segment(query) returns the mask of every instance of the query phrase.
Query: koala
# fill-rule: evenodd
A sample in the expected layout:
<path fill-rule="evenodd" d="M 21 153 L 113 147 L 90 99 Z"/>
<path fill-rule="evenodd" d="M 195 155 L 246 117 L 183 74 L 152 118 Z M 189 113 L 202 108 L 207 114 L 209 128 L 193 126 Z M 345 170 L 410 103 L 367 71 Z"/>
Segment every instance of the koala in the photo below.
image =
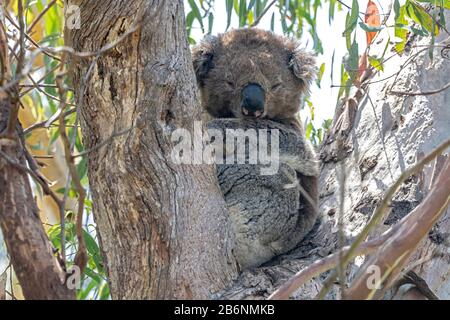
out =
<path fill-rule="evenodd" d="M 224 140 L 229 129 L 254 130 L 259 133 L 261 129 L 271 132 L 276 129 L 279 134 L 279 167 L 277 173 L 270 175 L 261 175 L 262 163 L 250 164 L 240 164 L 218 161 L 216 166 L 218 181 L 226 203 L 235 237 L 234 253 L 241 270 L 259 266 L 273 258 L 294 248 L 312 228 L 317 218 L 318 186 L 318 163 L 313 147 L 305 138 L 298 114 L 301 97 L 307 93 L 316 72 L 314 56 L 300 49 L 294 41 L 263 30 L 253 28 L 235 30 L 213 37 L 209 37 L 193 48 L 193 64 L 201 97 L 202 107 L 211 119 L 205 127 L 221 132 Z M 247 160 L 251 141 L 245 139 Z M 232 150 L 224 153 L 236 153 L 239 146 Z M 258 151 L 259 138 L 253 148 Z M 268 145 L 272 151 L 273 140 Z"/>

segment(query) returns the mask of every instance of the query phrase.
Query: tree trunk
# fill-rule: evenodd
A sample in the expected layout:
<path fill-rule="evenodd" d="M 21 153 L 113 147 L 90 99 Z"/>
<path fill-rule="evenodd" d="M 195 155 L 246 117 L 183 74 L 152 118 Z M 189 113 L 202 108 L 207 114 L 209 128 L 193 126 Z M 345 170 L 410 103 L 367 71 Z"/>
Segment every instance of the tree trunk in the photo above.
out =
<path fill-rule="evenodd" d="M 171 133 L 178 128 L 184 128 L 192 132 L 194 120 L 200 119 L 200 110 L 184 22 L 183 1 L 73 1 L 67 4 L 79 6 L 81 15 L 81 29 L 66 30 L 66 43 L 78 51 L 95 51 L 116 40 L 129 29 L 140 12 L 144 12 L 141 28 L 129 36 L 112 49 L 94 59 L 73 60 L 73 83 L 80 105 L 83 142 L 88 151 L 88 171 L 94 206 L 94 215 L 107 268 L 113 299 L 209 298 L 230 283 L 237 275 L 235 259 L 232 255 L 233 240 L 223 198 L 219 189 L 213 165 L 177 165 L 171 162 L 170 153 L 172 148 Z M 131 128 L 128 133 L 116 137 L 102 149 L 95 146 L 110 138 L 113 134 Z M 83 79 L 92 63 L 92 72 L 85 84 Z"/>
<path fill-rule="evenodd" d="M 9 65 L 6 30 L 3 19 L 0 24 L 0 59 L 2 63 L 1 71 L 0 114 L 0 226 L 11 262 L 26 299 L 75 299 L 75 291 L 68 288 L 65 284 L 65 274 L 55 256 L 42 224 L 30 185 L 25 154 L 25 147 L 19 135 L 22 131 L 14 112 L 19 100 L 12 100 L 12 94 L 18 95 L 18 90 L 14 87 L 4 91 L 3 86 L 11 80 L 11 69 Z M 4 4 L 0 0 L 0 17 L 4 18 L 3 8 Z"/>

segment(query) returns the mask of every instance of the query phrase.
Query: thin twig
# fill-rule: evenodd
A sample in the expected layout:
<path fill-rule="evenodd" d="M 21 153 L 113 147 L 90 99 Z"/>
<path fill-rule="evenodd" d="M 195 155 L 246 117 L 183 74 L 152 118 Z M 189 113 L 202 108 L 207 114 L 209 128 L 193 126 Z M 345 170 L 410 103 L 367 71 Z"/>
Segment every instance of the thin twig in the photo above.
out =
<path fill-rule="evenodd" d="M 39 84 L 47 78 L 48 76 L 49 75 L 59 68 L 60 68 L 60 64 L 57 64 L 56 66 L 51 69 L 38 80 L 33 83 Z M 26 90 L 23 92 L 21 92 L 20 97 L 22 97 L 24 96 L 33 90 L 35 89 L 33 88 L 29 88 L 31 89 Z"/>
<path fill-rule="evenodd" d="M 57 0 L 52 0 L 41 12 L 34 20 L 27 29 L 27 33 L 30 34 L 35 25 L 36 25 L 49 9 L 55 4 Z"/>
<path fill-rule="evenodd" d="M 72 155 L 71 144 L 66 132 L 65 121 L 66 96 L 67 94 L 63 84 L 63 77 L 65 73 L 63 69 L 64 64 L 61 64 L 61 70 L 56 78 L 56 82 L 61 102 L 60 107 L 59 126 L 60 136 L 62 140 L 64 148 L 64 154 L 71 178 L 74 184 L 76 192 L 78 193 L 78 209 L 76 219 L 76 232 L 78 243 L 78 249 L 75 264 L 80 268 L 80 272 L 83 273 L 87 260 L 86 247 L 82 231 L 82 218 L 84 207 L 85 191 L 81 183 Z M 65 251 L 63 238 L 65 237 L 64 231 L 65 211 L 65 197 L 63 200 L 60 213 L 61 223 L 61 239 L 62 259 L 65 259 Z M 67 188 L 66 186 L 65 195 L 67 194 Z M 65 60 L 65 56 L 63 56 L 63 61 Z M 74 136 L 78 133 L 74 132 Z"/>
<path fill-rule="evenodd" d="M 392 90 L 388 93 L 392 94 L 397 95 L 418 96 L 431 95 L 439 93 L 444 91 L 450 88 L 450 82 L 448 82 L 445 86 L 439 89 L 429 91 L 415 92 L 398 91 Z"/>
<path fill-rule="evenodd" d="M 74 158 L 81 157 L 86 155 L 89 153 L 97 150 L 108 144 L 115 138 L 130 132 L 133 128 L 134 130 L 134 126 L 133 126 L 129 128 L 121 131 L 115 132 L 108 137 L 108 138 L 101 142 L 102 143 L 97 144 L 91 148 L 85 150 L 77 154 L 72 156 Z"/>
<path fill-rule="evenodd" d="M 18 90 L 17 86 L 11 86 L 9 89 L 4 91 L 10 96 L 10 107 L 7 125 L 4 135 L 12 137 L 14 133 L 19 111 L 19 101 Z M 21 74 L 23 67 L 25 55 L 25 45 L 24 40 L 25 26 L 23 18 L 23 7 L 22 0 L 19 0 L 17 6 L 18 6 L 19 24 L 19 32 L 20 32 L 18 45 L 20 47 L 18 56 L 18 60 L 16 68 L 16 75 Z M 2 85 L 2 88 L 6 87 L 9 83 Z M 14 83 L 14 81 L 10 82 L 10 83 Z"/>
<path fill-rule="evenodd" d="M 25 33 L 24 35 L 27 40 L 34 45 L 37 49 L 41 49 L 42 52 L 51 58 L 56 60 L 60 62 L 60 58 L 50 53 L 43 50 L 42 50 L 41 46 L 32 39 L 29 35 Z M 9 15 L 7 11 L 5 11 L 5 17 L 16 29 L 20 30 L 20 28 L 19 27 Z"/>
<path fill-rule="evenodd" d="M 263 17 L 276 2 L 276 0 L 273 0 L 273 1 L 269 3 L 259 16 L 257 18 L 250 26 L 250 27 L 254 27 L 258 25 Z"/>
<path fill-rule="evenodd" d="M 0 155 L 11 165 L 29 174 L 34 180 L 36 182 L 41 186 L 44 192 L 44 194 L 49 195 L 55 202 L 58 206 L 59 206 L 61 202 L 60 200 L 56 195 L 50 188 L 46 181 L 45 181 L 40 177 L 32 170 L 25 166 L 15 161 L 7 155 L 7 154 L 0 150 Z"/>
<path fill-rule="evenodd" d="M 345 300 L 346 296 L 345 290 L 346 280 L 345 269 L 345 265 L 343 261 L 343 253 L 342 249 L 345 245 L 344 219 L 344 212 L 345 190 L 347 175 L 344 161 L 341 161 L 340 170 L 340 174 L 338 179 L 340 188 L 339 193 L 339 205 L 338 226 L 339 234 L 338 238 L 339 242 L 339 262 L 338 266 L 339 280 L 340 291 L 341 295 L 341 299 Z"/>
<path fill-rule="evenodd" d="M 59 119 L 59 117 L 54 117 L 52 116 L 51 118 L 34 124 L 30 126 L 24 130 L 24 135 L 25 135 L 38 128 L 47 128 Z M 66 117 L 74 113 L 77 110 L 74 108 L 69 110 L 64 113 L 64 117 Z"/>

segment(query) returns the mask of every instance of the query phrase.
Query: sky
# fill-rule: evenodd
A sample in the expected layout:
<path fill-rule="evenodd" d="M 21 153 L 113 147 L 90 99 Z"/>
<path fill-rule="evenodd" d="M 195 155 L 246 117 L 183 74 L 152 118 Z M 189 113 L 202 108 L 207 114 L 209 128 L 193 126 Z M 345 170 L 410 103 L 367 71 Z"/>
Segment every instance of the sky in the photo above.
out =
<path fill-rule="evenodd" d="M 340 74 L 341 62 L 347 50 L 342 33 L 345 28 L 345 17 L 348 10 L 344 6 L 342 11 L 336 11 L 334 20 L 329 25 L 328 16 L 329 4 L 325 3 L 318 11 L 316 28 L 323 45 L 324 50 L 324 54 L 317 57 L 318 66 L 325 62 L 326 68 L 321 83 L 321 89 L 313 84 L 310 99 L 314 106 L 315 110 L 315 116 L 314 123 L 315 127 L 321 127 L 323 120 L 333 118 L 339 88 L 331 88 L 331 62 L 334 51 L 335 53 L 335 59 L 333 75 L 334 84 L 340 85 Z M 227 19 L 225 7 L 225 0 L 216 0 L 213 12 L 214 16 L 214 22 L 212 33 L 214 35 L 225 31 Z M 270 21 L 272 12 L 275 12 L 275 32 L 281 34 L 281 25 L 279 22 L 278 10 L 274 5 L 257 26 L 260 28 L 270 30 Z M 198 24 L 194 24 L 193 30 L 191 36 L 197 41 L 204 37 Z M 366 39 L 363 30 L 357 29 L 357 40 L 361 49 L 365 45 Z M 387 10 L 388 1 L 384 0 L 375 1 L 381 13 Z M 304 32 L 305 36 L 300 41 L 307 48 L 312 49 L 312 44 L 307 32 Z M 365 12 L 368 0 L 358 0 L 360 11 Z M 302 121 L 306 121 L 310 114 L 309 110 L 301 110 L 301 115 Z M 230 28 L 238 26 L 237 16 L 234 13 Z M 186 14 L 189 10 L 189 4 L 185 1 Z M 351 5 L 352 0 L 343 0 L 344 3 Z"/>

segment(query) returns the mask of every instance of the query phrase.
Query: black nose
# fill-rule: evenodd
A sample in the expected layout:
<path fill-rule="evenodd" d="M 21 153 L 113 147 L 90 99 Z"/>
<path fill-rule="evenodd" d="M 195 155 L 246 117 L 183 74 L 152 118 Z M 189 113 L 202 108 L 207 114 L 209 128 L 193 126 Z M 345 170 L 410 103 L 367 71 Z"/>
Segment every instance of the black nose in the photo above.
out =
<path fill-rule="evenodd" d="M 262 114 L 264 109 L 265 93 L 261 86 L 257 84 L 249 84 L 245 86 L 242 92 L 242 101 L 241 105 L 243 114 L 250 116 L 258 117 Z"/>

